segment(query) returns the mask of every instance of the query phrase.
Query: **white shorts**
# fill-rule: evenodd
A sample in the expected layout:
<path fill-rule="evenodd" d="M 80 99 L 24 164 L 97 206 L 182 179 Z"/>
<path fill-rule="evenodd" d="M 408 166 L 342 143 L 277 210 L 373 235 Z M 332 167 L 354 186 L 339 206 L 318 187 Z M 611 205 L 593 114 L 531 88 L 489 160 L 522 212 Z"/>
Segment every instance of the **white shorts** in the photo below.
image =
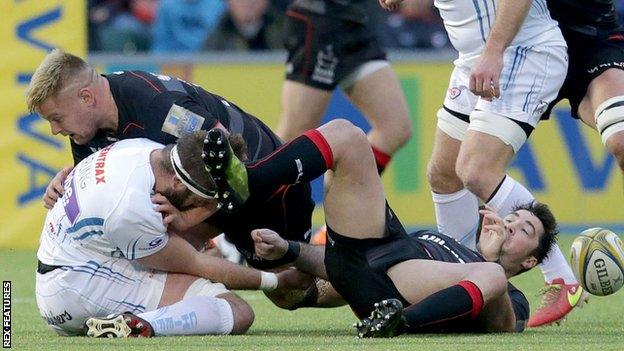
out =
<path fill-rule="evenodd" d="M 155 310 L 158 306 L 164 289 L 167 273 L 144 268 L 126 259 L 111 259 L 105 263 L 99 264 L 93 261 L 80 266 L 63 267 L 44 274 L 36 273 L 36 299 L 42 318 L 54 331 L 61 335 L 82 335 L 85 321 L 90 317 L 98 316 L 102 317 L 110 314 L 127 312 L 138 313 Z M 191 296 L 191 290 L 197 295 L 216 296 L 229 291 L 221 284 L 199 278 L 204 284 L 193 283 L 185 297 Z M 213 288 L 209 291 L 205 287 L 207 284 Z M 199 286 L 205 288 L 197 289 L 192 287 Z"/>
<path fill-rule="evenodd" d="M 480 131 L 497 137 L 513 147 L 516 152 L 527 139 L 527 130 L 534 129 L 548 106 L 556 97 L 566 75 L 568 62 L 566 48 L 562 46 L 534 47 L 514 46 L 507 48 L 504 54 L 504 64 L 499 83 L 501 97 L 492 101 L 486 101 L 471 93 L 469 89 L 470 67 L 463 66 L 455 67 L 451 76 L 444 104 L 447 109 L 463 115 L 470 116 L 470 124 L 441 111 L 438 115 L 438 127 L 448 135 L 459 140 L 463 140 L 467 129 Z M 501 118 L 510 119 L 518 122 L 510 123 L 503 121 L 489 127 L 490 121 Z M 474 111 L 483 111 L 476 115 Z"/>

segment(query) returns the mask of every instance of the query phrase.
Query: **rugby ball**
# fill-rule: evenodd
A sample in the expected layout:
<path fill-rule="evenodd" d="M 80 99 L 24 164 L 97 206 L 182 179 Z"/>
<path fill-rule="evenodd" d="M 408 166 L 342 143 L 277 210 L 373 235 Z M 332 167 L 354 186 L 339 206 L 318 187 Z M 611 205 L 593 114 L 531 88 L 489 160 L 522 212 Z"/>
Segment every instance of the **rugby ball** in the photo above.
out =
<path fill-rule="evenodd" d="M 571 248 L 571 265 L 576 277 L 585 290 L 594 295 L 603 296 L 609 295 L 614 293 L 624 285 L 624 246 L 622 242 L 616 234 L 609 230 L 601 228 L 593 228 L 583 231 L 574 241 Z"/>

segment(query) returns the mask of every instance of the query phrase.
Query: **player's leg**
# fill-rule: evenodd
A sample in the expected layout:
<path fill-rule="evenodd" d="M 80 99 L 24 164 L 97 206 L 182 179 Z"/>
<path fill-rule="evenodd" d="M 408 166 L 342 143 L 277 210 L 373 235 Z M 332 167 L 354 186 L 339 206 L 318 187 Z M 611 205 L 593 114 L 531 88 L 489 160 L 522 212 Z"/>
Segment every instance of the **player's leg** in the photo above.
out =
<path fill-rule="evenodd" d="M 283 85 L 282 89 L 281 104 L 281 115 L 276 130 L 276 134 L 285 141 L 290 141 L 304 132 L 319 125 L 331 97 L 332 91 L 309 86 L 303 83 L 291 80 L 286 80 Z"/>
<path fill-rule="evenodd" d="M 359 67 L 347 77 L 348 81 L 352 75 L 356 81 L 345 90 L 349 98 L 368 120 L 371 125 L 371 129 L 367 136 L 373 150 L 377 166 L 380 172 L 384 170 L 394 153 L 409 140 L 412 128 L 406 101 L 395 73 L 388 63 L 380 60 L 367 62 Z"/>
<path fill-rule="evenodd" d="M 412 333 L 433 332 L 457 327 L 458 325 L 476 323 L 485 306 L 497 301 L 506 292 L 507 282 L 503 269 L 499 264 L 484 262 L 480 263 L 458 264 L 427 260 L 409 260 L 397 264 L 388 269 L 388 275 L 400 293 L 411 305 L 405 307 L 401 314 L 405 320 L 405 325 L 401 331 Z M 368 336 L 383 336 L 397 334 L 386 330 L 384 320 L 396 319 L 392 310 L 384 311 L 386 303 L 381 302 L 369 318 L 374 326 L 381 323 L 381 327 L 372 328 Z M 511 318 L 507 317 L 501 329 L 512 328 Z M 513 309 L 501 310 L 499 314 L 513 315 Z M 388 323 L 390 328 L 396 328 L 397 324 Z"/>
<path fill-rule="evenodd" d="M 471 248 L 475 247 L 476 232 L 478 225 L 478 199 L 473 193 L 466 189 L 454 170 L 461 143 L 459 139 L 450 136 L 440 124 L 444 124 L 441 119 L 449 119 L 449 123 L 464 124 L 467 129 L 467 123 L 452 115 L 444 109 L 439 109 L 438 114 L 439 118 L 431 158 L 428 165 L 427 174 L 432 193 L 438 231 L 453 237 L 461 243 Z"/>
<path fill-rule="evenodd" d="M 603 143 L 607 149 L 616 159 L 621 170 L 624 171 L 624 70 L 617 68 L 612 68 L 603 72 L 599 76 L 592 80 L 587 89 L 587 93 L 581 103 L 578 111 L 581 119 L 586 123 L 599 131 Z"/>
<path fill-rule="evenodd" d="M 474 194 L 467 190 L 456 172 L 456 164 L 461 144 L 464 139 L 469 123 L 469 115 L 474 109 L 478 98 L 467 89 L 469 72 L 465 68 L 455 67 L 452 73 L 443 106 L 437 112 L 437 125 L 432 154 L 428 164 L 427 177 L 431 188 L 438 231 L 452 237 L 471 248 L 475 248 L 476 231 L 478 224 L 478 199 Z"/>
<path fill-rule="evenodd" d="M 107 311 L 113 314 L 106 317 L 94 317 L 86 320 L 87 335 L 95 337 L 110 336 L 118 337 L 139 336 L 205 335 L 210 334 L 240 334 L 245 332 L 253 322 L 254 316 L 252 309 L 246 302 L 227 290 L 222 284 L 211 282 L 205 279 L 185 274 L 154 272 L 152 277 L 139 283 L 140 287 L 135 287 L 131 295 L 141 294 L 153 297 L 160 297 L 157 304 L 149 304 L 143 308 L 144 312 L 127 313 L 117 310 Z M 130 296 L 126 300 L 134 300 Z"/>

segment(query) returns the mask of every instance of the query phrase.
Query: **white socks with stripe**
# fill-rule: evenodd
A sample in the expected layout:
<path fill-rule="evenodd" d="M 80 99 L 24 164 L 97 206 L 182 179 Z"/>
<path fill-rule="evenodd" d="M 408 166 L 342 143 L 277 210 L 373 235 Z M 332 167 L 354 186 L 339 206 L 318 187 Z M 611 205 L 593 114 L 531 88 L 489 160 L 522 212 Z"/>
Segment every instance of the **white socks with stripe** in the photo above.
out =
<path fill-rule="evenodd" d="M 233 328 L 234 318 L 232 309 L 229 303 L 225 299 L 203 296 L 192 296 L 171 305 L 159 308 L 153 311 L 143 313 L 136 315 L 149 322 L 152 326 L 156 336 L 195 335 L 220 335 L 229 334 Z"/>

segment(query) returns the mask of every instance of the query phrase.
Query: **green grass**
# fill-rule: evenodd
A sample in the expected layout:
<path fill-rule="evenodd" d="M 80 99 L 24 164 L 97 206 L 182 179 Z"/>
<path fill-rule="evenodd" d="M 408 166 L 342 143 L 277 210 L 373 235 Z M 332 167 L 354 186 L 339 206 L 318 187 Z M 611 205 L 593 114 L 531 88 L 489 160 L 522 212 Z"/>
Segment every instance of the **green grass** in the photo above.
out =
<path fill-rule="evenodd" d="M 610 297 L 592 297 L 586 307 L 572 313 L 563 325 L 528 330 L 521 334 L 404 336 L 392 339 L 376 339 L 356 340 L 351 325 L 356 319 L 347 307 L 335 309 L 306 309 L 292 312 L 277 309 L 259 292 L 240 292 L 241 296 L 249 301 L 256 313 L 256 322 L 245 336 L 193 337 L 177 337 L 145 339 L 112 340 L 58 337 L 48 329 L 39 316 L 34 297 L 35 251 L 0 251 L 0 279 L 13 281 L 13 296 L 13 348 L 19 350 L 113 350 L 117 349 L 148 350 L 230 349 L 237 350 L 447 350 L 459 351 L 475 349 L 480 351 L 495 350 L 624 350 L 624 293 L 620 292 Z M 535 294 L 543 283 L 540 273 L 538 268 L 517 278 L 514 283 L 525 292 L 534 310 L 539 299 Z M 565 252 L 572 241 L 572 236 L 561 236 L 560 241 Z"/>

